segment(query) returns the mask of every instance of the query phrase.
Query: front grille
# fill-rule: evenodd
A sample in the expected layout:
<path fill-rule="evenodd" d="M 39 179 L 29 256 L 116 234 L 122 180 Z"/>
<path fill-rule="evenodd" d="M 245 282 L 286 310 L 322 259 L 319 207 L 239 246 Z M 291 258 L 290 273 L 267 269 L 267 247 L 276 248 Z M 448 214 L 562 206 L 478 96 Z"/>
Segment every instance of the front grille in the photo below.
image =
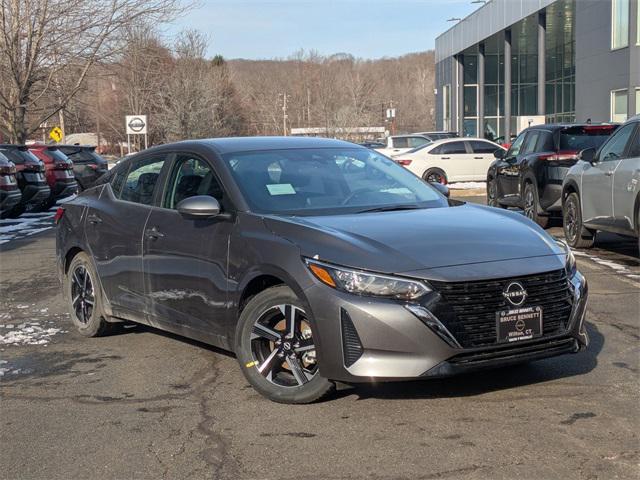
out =
<path fill-rule="evenodd" d="M 341 312 L 342 342 L 343 346 L 344 363 L 346 367 L 349 367 L 355 363 L 361 356 L 363 352 L 363 348 L 357 331 L 348 313 L 342 307 Z"/>
<path fill-rule="evenodd" d="M 526 302 L 520 307 L 541 306 L 543 311 L 543 337 L 558 334 L 566 330 L 572 307 L 573 300 L 565 270 L 558 270 L 551 272 L 526 276 L 495 280 L 467 282 L 439 282 L 431 281 L 430 283 L 443 298 L 431 312 L 441 321 L 464 348 L 471 348 L 495 345 L 497 340 L 496 327 L 496 311 L 515 308 L 508 303 L 502 294 L 504 287 L 512 281 L 519 281 L 527 291 L 528 295 Z"/>

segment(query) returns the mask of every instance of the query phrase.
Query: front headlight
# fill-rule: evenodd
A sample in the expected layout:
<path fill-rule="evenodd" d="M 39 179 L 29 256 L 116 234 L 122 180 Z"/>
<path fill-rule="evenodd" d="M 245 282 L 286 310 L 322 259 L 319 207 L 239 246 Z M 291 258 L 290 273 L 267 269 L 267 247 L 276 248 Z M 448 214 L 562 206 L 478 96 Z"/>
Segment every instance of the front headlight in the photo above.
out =
<path fill-rule="evenodd" d="M 576 273 L 577 269 L 575 257 L 571 249 L 568 244 L 561 240 L 557 240 L 558 245 L 560 245 L 565 251 L 567 257 L 565 265 L 565 269 L 569 278 L 570 278 Z"/>
<path fill-rule="evenodd" d="M 335 266 L 309 259 L 305 259 L 306 264 L 315 277 L 328 286 L 352 294 L 366 296 L 373 296 L 406 300 L 415 300 L 432 290 L 423 282 L 382 275 Z"/>

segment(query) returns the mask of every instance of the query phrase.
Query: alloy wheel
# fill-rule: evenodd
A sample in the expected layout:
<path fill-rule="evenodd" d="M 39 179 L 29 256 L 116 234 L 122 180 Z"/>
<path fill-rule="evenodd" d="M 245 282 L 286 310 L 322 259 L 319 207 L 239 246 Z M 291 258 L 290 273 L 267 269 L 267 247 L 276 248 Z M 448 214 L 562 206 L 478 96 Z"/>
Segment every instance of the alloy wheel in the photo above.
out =
<path fill-rule="evenodd" d="M 444 178 L 440 173 L 436 172 L 431 172 L 433 173 L 429 173 L 427 177 L 427 181 L 430 182 L 444 184 L 446 183 Z"/>
<path fill-rule="evenodd" d="M 573 202 L 568 202 L 566 206 L 565 213 L 565 233 L 567 240 L 571 243 L 575 242 L 579 230 L 576 206 Z"/>
<path fill-rule="evenodd" d="M 79 265 L 73 270 L 71 284 L 71 290 L 72 306 L 76 317 L 81 323 L 86 325 L 91 318 L 95 303 L 95 298 L 93 282 L 87 268 L 83 265 Z"/>
<path fill-rule="evenodd" d="M 289 304 L 282 304 L 270 308 L 260 315 L 253 326 L 251 336 L 251 352 L 258 371 L 270 382 L 280 387 L 299 387 L 311 381 L 318 372 L 315 347 L 310 324 L 304 311 L 299 307 Z"/>
<path fill-rule="evenodd" d="M 532 188 L 527 188 L 525 193 L 524 206 L 524 212 L 526 217 L 530 219 L 534 220 L 535 211 L 535 207 L 534 194 Z"/>

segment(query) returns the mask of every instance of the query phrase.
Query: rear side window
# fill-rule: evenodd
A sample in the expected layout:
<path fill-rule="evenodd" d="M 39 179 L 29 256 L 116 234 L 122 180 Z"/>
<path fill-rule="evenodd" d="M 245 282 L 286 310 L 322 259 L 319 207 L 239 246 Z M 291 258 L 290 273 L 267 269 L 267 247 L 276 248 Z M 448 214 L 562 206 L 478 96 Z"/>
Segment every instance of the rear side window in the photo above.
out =
<path fill-rule="evenodd" d="M 409 137 L 408 140 L 408 146 L 412 148 L 415 148 L 423 145 L 430 142 L 428 139 L 420 137 Z"/>
<path fill-rule="evenodd" d="M 544 152 L 555 151 L 555 148 L 552 133 L 548 131 L 539 131 L 538 140 L 535 149 L 536 152 Z"/>
<path fill-rule="evenodd" d="M 164 164 L 165 156 L 144 159 L 136 162 L 132 165 L 127 175 L 121 192 L 120 199 L 123 200 L 146 205 L 151 205 L 155 188 L 158 183 L 160 173 Z"/>
<path fill-rule="evenodd" d="M 467 154 L 464 142 L 460 141 L 445 143 L 434 148 L 431 152 L 433 154 L 444 154 L 442 155 L 451 154 Z"/>
<path fill-rule="evenodd" d="M 396 138 L 393 138 L 393 147 L 396 148 L 408 148 L 409 146 L 408 138 L 404 137 L 400 137 Z"/>
<path fill-rule="evenodd" d="M 497 146 L 488 142 L 480 141 L 469 141 L 469 142 L 474 153 L 487 154 L 491 154 L 495 152 L 498 148 Z"/>
<path fill-rule="evenodd" d="M 583 126 L 571 127 L 561 130 L 559 138 L 559 151 L 578 151 L 589 148 L 599 148 L 609 137 L 615 130 L 616 126 L 589 125 Z"/>

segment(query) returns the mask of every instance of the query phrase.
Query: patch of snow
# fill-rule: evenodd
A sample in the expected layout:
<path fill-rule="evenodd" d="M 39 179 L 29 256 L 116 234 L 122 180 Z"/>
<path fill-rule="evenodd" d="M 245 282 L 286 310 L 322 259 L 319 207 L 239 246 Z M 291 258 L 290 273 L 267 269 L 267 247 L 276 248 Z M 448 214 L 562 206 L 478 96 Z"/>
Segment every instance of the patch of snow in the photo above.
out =
<path fill-rule="evenodd" d="M 59 328 L 44 328 L 34 321 L 28 324 L 21 324 L 15 329 L 10 330 L 5 333 L 0 333 L 0 345 L 44 345 L 48 344 L 53 336 L 63 331 Z"/>

